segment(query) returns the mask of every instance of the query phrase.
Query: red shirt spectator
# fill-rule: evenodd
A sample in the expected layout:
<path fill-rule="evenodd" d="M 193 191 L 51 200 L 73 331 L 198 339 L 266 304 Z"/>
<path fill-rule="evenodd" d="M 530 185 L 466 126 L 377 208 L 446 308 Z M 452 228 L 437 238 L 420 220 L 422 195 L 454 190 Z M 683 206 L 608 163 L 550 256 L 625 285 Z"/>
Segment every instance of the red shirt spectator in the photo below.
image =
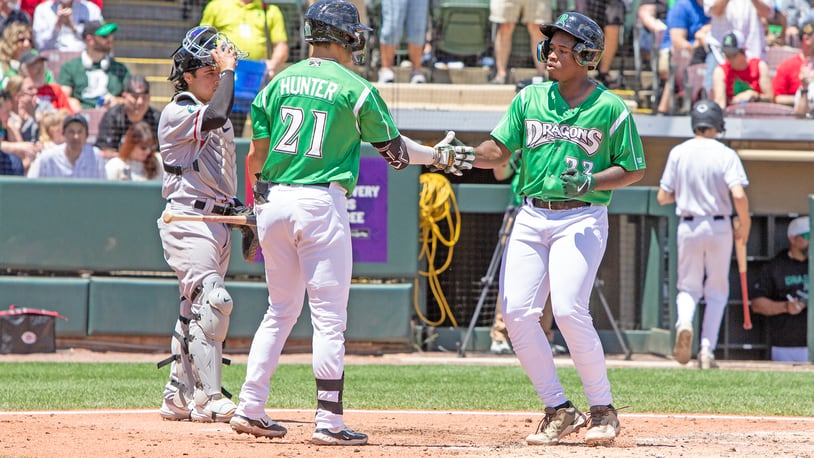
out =
<path fill-rule="evenodd" d="M 737 94 L 747 89 L 751 89 L 758 93 L 761 93 L 760 82 L 760 66 L 761 60 L 758 58 L 753 58 L 748 60 L 747 68 L 740 70 L 733 69 L 729 61 L 719 65 L 724 69 L 725 78 L 727 99 L 730 100 Z"/>

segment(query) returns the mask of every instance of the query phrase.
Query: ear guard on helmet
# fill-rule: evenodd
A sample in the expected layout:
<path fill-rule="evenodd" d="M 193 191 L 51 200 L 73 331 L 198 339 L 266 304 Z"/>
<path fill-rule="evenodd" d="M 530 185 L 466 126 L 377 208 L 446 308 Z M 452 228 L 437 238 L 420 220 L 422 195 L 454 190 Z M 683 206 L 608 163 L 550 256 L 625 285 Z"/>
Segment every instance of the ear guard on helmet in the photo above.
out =
<path fill-rule="evenodd" d="M 573 48 L 576 62 L 581 66 L 596 67 L 601 59 L 604 50 L 590 48 L 584 43 L 578 42 Z M 551 38 L 546 38 L 538 43 L 536 57 L 539 62 L 545 63 L 551 50 L 550 43 Z"/>

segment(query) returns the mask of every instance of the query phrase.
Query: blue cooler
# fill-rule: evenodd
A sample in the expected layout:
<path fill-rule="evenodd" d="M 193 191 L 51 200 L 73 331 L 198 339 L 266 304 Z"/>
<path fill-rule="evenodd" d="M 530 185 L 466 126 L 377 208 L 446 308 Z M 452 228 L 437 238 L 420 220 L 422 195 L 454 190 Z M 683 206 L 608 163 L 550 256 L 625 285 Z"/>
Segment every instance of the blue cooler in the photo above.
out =
<path fill-rule="evenodd" d="M 266 68 L 265 61 L 244 60 L 240 59 L 235 71 L 235 94 L 234 99 L 233 112 L 242 113 L 249 113 L 251 104 L 261 87 Z"/>

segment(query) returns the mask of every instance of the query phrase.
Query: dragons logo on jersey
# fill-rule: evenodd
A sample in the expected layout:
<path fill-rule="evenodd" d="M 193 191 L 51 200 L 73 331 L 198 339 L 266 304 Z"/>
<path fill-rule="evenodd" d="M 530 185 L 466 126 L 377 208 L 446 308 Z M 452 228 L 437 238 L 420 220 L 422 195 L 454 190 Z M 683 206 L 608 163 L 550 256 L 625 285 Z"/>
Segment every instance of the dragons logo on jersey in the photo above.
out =
<path fill-rule="evenodd" d="M 531 149 L 536 148 L 544 144 L 552 143 L 559 140 L 569 142 L 574 144 L 581 148 L 588 156 L 593 156 L 598 150 L 601 144 L 603 136 L 601 130 L 597 129 L 588 129 L 581 127 L 548 122 L 542 122 L 538 120 L 529 119 L 525 121 L 526 129 L 526 148 Z"/>

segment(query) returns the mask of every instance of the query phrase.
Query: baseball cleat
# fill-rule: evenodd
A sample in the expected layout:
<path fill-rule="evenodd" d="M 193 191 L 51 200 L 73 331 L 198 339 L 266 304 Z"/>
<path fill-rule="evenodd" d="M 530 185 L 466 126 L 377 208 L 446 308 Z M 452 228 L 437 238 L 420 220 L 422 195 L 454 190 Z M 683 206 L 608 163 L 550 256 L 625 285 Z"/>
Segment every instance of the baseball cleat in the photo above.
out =
<path fill-rule="evenodd" d="M 690 360 L 692 351 L 691 351 L 693 336 L 693 331 L 691 325 L 683 323 L 677 329 L 675 346 L 674 349 L 674 359 L 681 364 L 687 364 Z"/>
<path fill-rule="evenodd" d="M 191 413 L 190 409 L 176 406 L 173 402 L 169 401 L 165 398 L 159 411 L 160 416 L 166 420 L 177 421 L 191 420 Z"/>
<path fill-rule="evenodd" d="M 702 349 L 698 354 L 698 364 L 700 369 L 714 369 L 719 367 L 716 361 L 712 352 L 707 349 Z"/>
<path fill-rule="evenodd" d="M 586 420 L 585 415 L 581 412 L 569 401 L 564 407 L 556 408 L 547 407 L 545 410 L 545 416 L 541 421 L 535 433 L 527 436 L 526 441 L 528 445 L 556 445 L 565 436 L 581 428 L 585 424 Z"/>
<path fill-rule="evenodd" d="M 344 427 L 343 429 L 337 432 L 332 432 L 328 429 L 324 428 L 318 429 L 314 432 L 311 442 L 316 445 L 364 445 L 368 442 L 368 437 L 366 434 L 354 431 L 348 427 Z"/>
<path fill-rule="evenodd" d="M 611 405 L 605 406 L 593 406 L 590 408 L 589 421 L 590 423 L 585 438 L 587 445 L 596 445 L 607 444 L 613 441 L 619 433 L 621 427 L 618 418 L 616 409 Z"/>
<path fill-rule="evenodd" d="M 212 397 L 204 406 L 194 406 L 191 413 L 191 417 L 192 421 L 201 422 L 217 422 L 228 423 L 236 411 L 236 405 L 229 399 L 220 395 Z"/>
<path fill-rule="evenodd" d="M 234 415 L 229 422 L 232 429 L 239 434 L 250 434 L 256 437 L 281 438 L 286 435 L 287 429 L 272 420 L 266 414 L 261 418 L 256 420 L 240 415 Z"/>
<path fill-rule="evenodd" d="M 507 341 L 499 340 L 493 340 L 490 347 L 490 352 L 494 354 L 509 354 L 513 353 L 513 352 Z"/>

